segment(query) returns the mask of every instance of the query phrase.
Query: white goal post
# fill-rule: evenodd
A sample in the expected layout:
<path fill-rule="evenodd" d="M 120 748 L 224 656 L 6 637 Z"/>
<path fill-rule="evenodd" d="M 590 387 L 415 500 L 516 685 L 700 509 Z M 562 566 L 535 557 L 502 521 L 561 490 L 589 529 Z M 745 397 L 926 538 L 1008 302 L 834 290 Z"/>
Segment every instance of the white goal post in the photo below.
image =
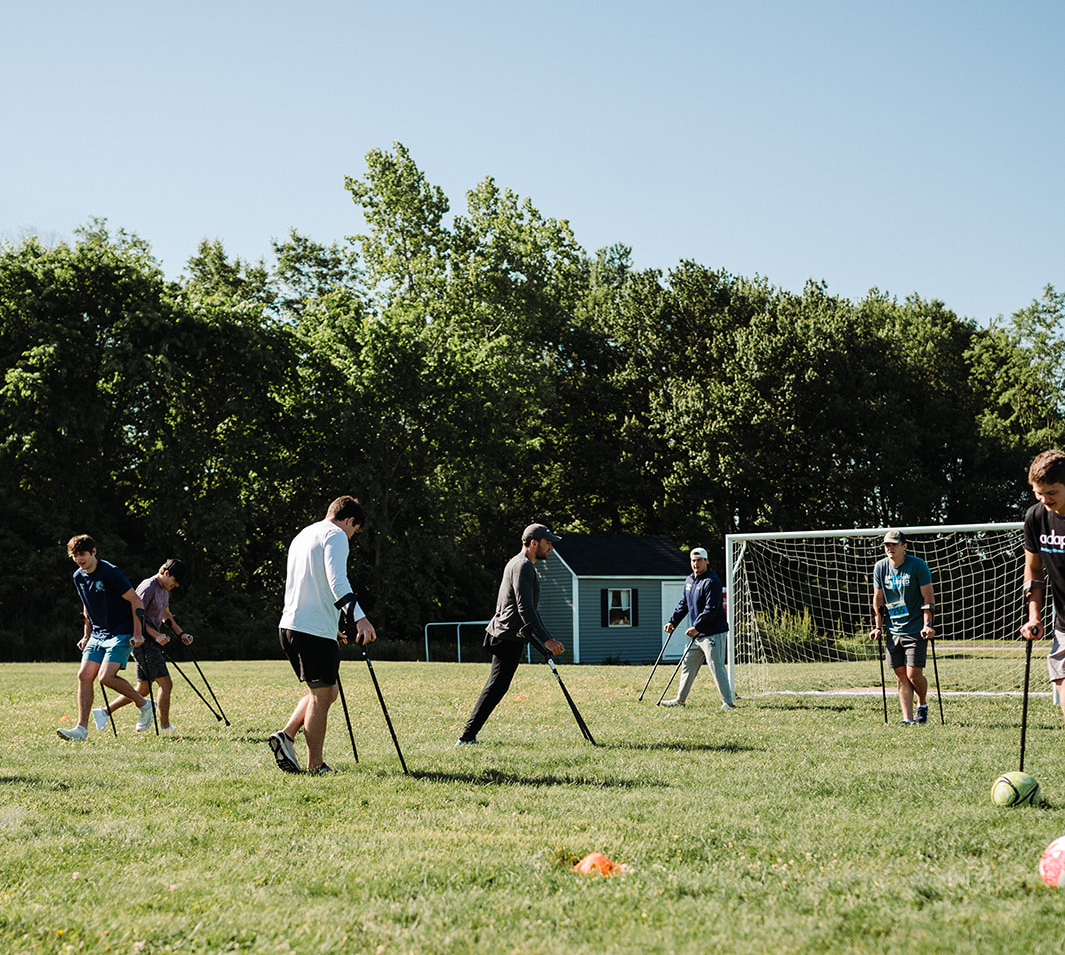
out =
<path fill-rule="evenodd" d="M 734 692 L 742 698 L 777 693 L 879 694 L 881 677 L 877 642 L 868 639 L 872 624 L 872 576 L 875 563 L 884 556 L 882 528 L 726 535 L 726 579 L 729 629 L 728 666 Z M 1021 523 L 904 527 L 909 553 L 924 559 L 930 566 L 936 606 L 935 662 L 943 693 L 1018 694 L 1023 686 L 1025 641 L 1018 632 L 1023 619 L 1023 532 Z M 1033 666 L 1031 688 L 1049 696 L 1047 685 Z M 933 658 L 930 653 L 926 673 L 932 679 Z M 887 671 L 889 693 L 894 685 L 894 675 Z"/>

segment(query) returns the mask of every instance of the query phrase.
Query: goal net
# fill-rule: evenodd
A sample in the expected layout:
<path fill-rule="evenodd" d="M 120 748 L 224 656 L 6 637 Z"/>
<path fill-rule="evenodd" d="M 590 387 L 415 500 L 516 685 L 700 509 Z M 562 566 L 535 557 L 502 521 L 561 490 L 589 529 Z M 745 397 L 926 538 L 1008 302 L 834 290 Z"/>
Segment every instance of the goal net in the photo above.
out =
<path fill-rule="evenodd" d="M 875 563 L 884 556 L 882 528 L 766 534 L 730 535 L 726 538 L 726 579 L 730 633 L 729 666 L 736 694 L 748 697 L 773 693 L 881 693 L 880 644 L 868 638 L 872 623 L 872 576 Z M 935 660 L 930 652 L 926 672 L 931 682 L 936 665 L 942 693 L 1007 694 L 1022 692 L 1026 641 L 1018 635 L 1023 613 L 1023 531 L 1020 523 L 905 528 L 909 553 L 929 563 L 936 602 Z M 889 691 L 895 686 L 894 674 L 885 672 Z M 1031 687 L 1044 687 L 1036 676 Z"/>

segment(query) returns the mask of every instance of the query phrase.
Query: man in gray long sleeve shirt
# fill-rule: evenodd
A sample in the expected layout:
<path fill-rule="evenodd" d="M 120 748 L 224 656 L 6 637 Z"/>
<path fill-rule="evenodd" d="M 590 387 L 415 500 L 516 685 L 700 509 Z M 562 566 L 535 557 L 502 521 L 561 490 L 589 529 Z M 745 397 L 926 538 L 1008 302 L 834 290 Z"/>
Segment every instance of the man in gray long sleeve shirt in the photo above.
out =
<path fill-rule="evenodd" d="M 540 585 L 534 566 L 537 560 L 546 560 L 560 538 L 542 524 L 532 524 L 523 531 L 522 550 L 506 564 L 499 590 L 495 612 L 486 629 L 484 646 L 494 655 L 489 675 L 456 746 L 477 743 L 476 735 L 508 690 L 526 644 L 520 633 L 521 627 L 531 624 L 544 636 L 548 633 L 538 612 Z M 549 652 L 556 656 L 564 652 L 565 646 L 548 636 L 544 643 Z"/>

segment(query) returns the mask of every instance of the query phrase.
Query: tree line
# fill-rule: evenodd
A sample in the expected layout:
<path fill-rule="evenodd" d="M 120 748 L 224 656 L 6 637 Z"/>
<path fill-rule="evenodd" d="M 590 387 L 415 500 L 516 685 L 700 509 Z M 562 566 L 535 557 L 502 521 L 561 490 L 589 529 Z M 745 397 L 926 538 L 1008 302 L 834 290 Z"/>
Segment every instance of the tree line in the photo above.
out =
<path fill-rule="evenodd" d="M 368 154 L 364 175 L 345 181 L 366 232 L 326 246 L 294 231 L 274 243 L 271 262 L 231 258 L 219 241 L 203 241 L 179 280 L 167 281 L 146 240 L 94 219 L 71 242 L 48 246 L 33 237 L 0 246 L 0 415 L 0 528 L 6 567 L 0 579 L 0 654 L 7 659 L 71 659 L 80 628 L 64 543 L 74 533 L 89 533 L 135 584 L 173 555 L 190 564 L 192 583 L 174 607 L 209 657 L 274 656 L 288 541 L 342 492 L 359 496 L 369 517 L 349 569 L 382 637 L 381 654 L 417 655 L 426 622 L 489 616 L 501 566 L 517 547 L 521 527 L 536 520 L 568 533 L 670 534 L 682 546 L 707 545 L 720 569 L 724 535 L 730 532 L 1019 520 L 1027 501 L 1026 467 L 1035 452 L 1063 443 L 1064 300 L 1053 287 L 1009 317 L 982 324 L 915 295 L 900 301 L 875 289 L 855 303 L 811 280 L 800 293 L 684 260 L 668 271 L 635 269 L 623 244 L 586 253 L 565 221 L 545 217 L 527 200 L 487 178 L 467 193 L 465 211 L 457 214 L 400 143 Z"/>

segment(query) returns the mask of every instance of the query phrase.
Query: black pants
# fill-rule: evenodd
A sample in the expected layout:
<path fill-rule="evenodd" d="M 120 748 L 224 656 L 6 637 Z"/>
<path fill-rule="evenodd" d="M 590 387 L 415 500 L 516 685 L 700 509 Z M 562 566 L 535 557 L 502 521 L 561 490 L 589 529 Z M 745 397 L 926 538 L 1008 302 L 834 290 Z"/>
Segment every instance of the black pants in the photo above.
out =
<path fill-rule="evenodd" d="M 490 673 L 463 731 L 461 738 L 465 740 L 474 739 L 496 706 L 506 694 L 526 647 L 524 641 L 502 640 L 488 647 L 493 655 Z"/>

